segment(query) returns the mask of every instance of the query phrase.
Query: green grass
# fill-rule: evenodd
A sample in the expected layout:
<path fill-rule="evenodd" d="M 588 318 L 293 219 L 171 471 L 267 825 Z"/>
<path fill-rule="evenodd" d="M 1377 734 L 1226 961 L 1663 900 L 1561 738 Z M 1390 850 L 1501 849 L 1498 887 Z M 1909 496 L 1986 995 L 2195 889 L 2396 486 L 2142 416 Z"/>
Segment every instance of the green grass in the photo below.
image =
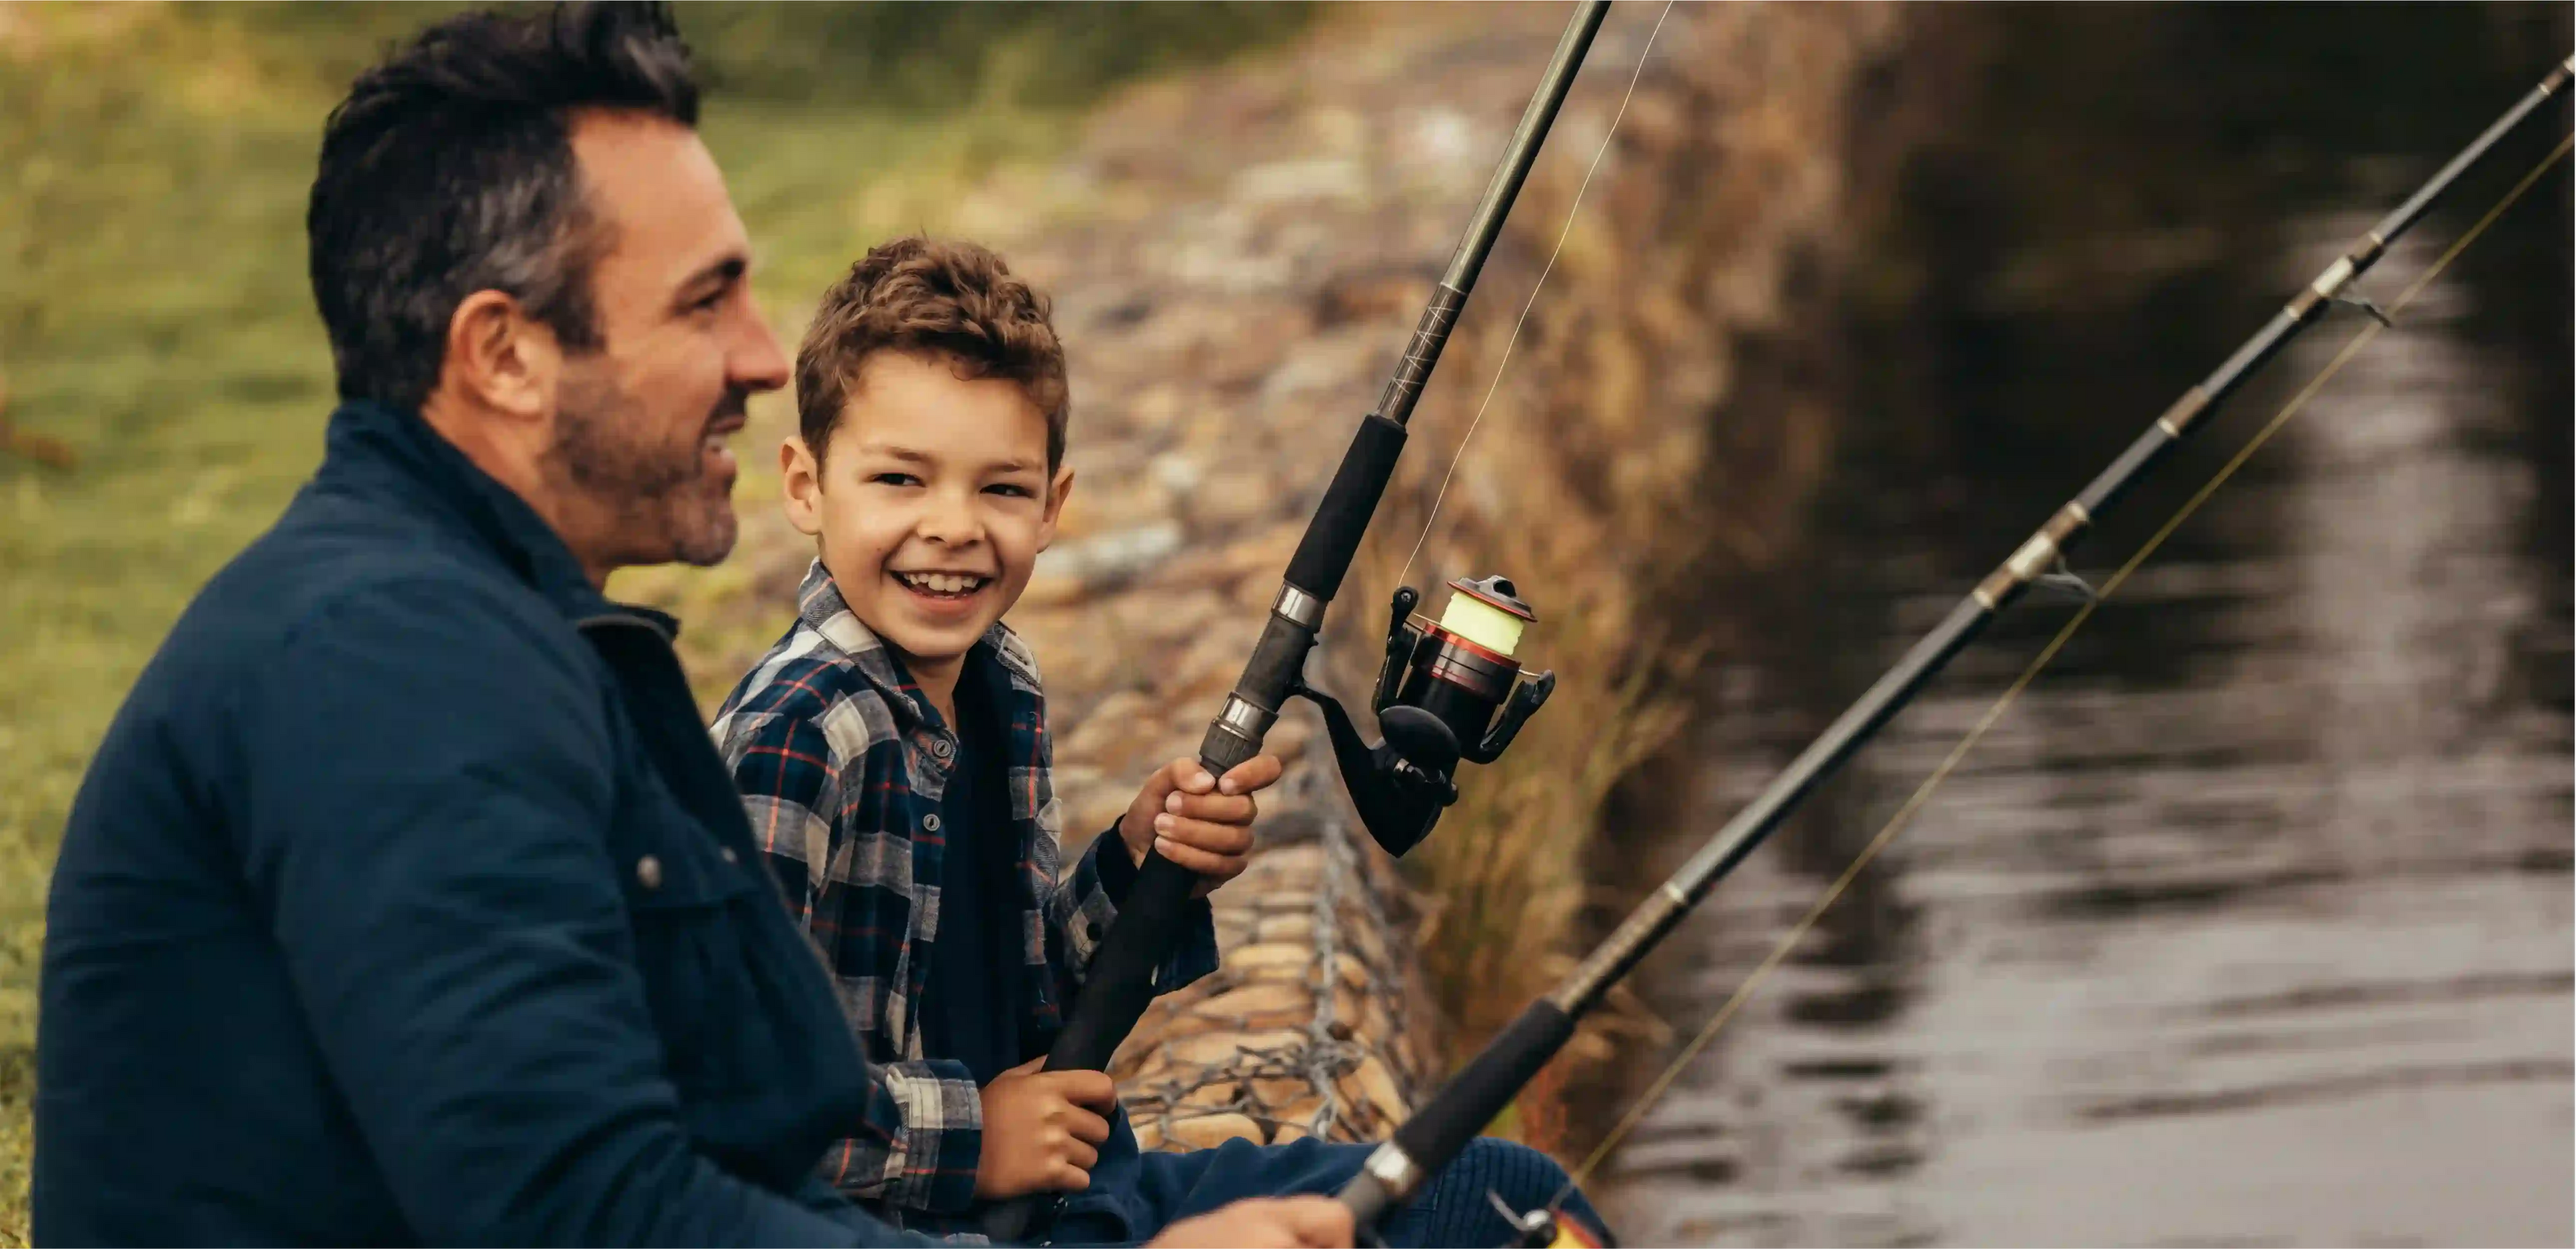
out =
<path fill-rule="evenodd" d="M 76 451 L 68 470 L 0 457 L 0 898 L 0 1242 L 24 1243 L 36 977 L 45 886 L 63 822 L 91 751 L 136 674 L 199 585 L 272 521 L 316 462 L 331 396 L 328 352 L 306 288 L 301 214 L 320 124 L 339 87 L 385 40 L 452 6 L 0 6 L 0 365 L 11 421 Z M 790 341 L 807 302 L 867 244 L 903 228 L 950 229 L 961 190 L 980 178 L 1061 149 L 1087 103 L 1122 79 L 1279 36 L 1304 20 L 1301 12 L 1224 6 L 684 6 L 681 19 L 717 81 L 740 89 L 712 95 L 704 129 L 764 256 L 759 291 Z M 647 582 L 659 597 L 719 598 L 737 586 L 718 571 Z M 746 476 L 746 507 L 775 492 L 756 462 Z"/>

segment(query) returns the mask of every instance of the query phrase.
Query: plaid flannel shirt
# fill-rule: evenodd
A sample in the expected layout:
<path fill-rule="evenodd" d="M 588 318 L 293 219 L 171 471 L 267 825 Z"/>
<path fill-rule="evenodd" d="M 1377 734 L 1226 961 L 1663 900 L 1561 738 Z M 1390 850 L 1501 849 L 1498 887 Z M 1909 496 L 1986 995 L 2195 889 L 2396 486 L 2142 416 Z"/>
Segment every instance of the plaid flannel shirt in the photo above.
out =
<path fill-rule="evenodd" d="M 824 1160 L 823 1173 L 846 1195 L 899 1226 L 936 1235 L 973 1229 L 974 1186 L 981 1150 L 981 1095 L 962 1062 L 925 1056 L 919 1012 L 940 922 L 943 839 L 937 819 L 957 744 L 875 635 L 853 615 L 818 559 L 800 584 L 800 618 L 728 696 L 711 728 L 784 895 L 829 967 L 875 1078 L 865 1118 Z M 1040 675 L 1024 642 L 997 622 L 969 659 L 997 661 L 1007 678 L 1005 732 L 1011 834 L 1018 840 L 1027 989 L 1019 1033 L 1033 1055 L 1051 1043 L 1133 869 L 1113 828 L 1098 836 L 1067 877 L 1059 882 L 1061 810 L 1051 786 L 1051 754 Z M 1189 937 L 1156 975 L 1159 992 L 1180 988 L 1217 967 L 1212 921 L 1203 901 Z M 1101 847 L 1114 849 L 1104 882 Z"/>

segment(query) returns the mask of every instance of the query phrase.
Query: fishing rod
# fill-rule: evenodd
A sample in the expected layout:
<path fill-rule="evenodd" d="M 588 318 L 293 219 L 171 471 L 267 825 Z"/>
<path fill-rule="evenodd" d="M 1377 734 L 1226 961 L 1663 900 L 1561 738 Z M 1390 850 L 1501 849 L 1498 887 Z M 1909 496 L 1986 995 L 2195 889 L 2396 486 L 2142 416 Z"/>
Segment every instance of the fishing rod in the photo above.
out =
<path fill-rule="evenodd" d="M 1393 1208 L 1415 1195 L 1500 1113 L 1573 1035 L 1576 1026 L 1702 899 L 2008 605 L 2035 583 L 2071 584 L 2093 595 L 2066 567 L 2063 554 L 2096 520 L 2263 365 L 2336 302 L 2355 307 L 2386 326 L 2388 314 L 2346 290 L 2472 166 L 2576 77 L 2576 56 L 2571 56 L 2396 209 L 2379 221 L 2208 376 L 2188 389 L 2076 497 L 2065 504 L 1960 602 L 1668 880 L 1646 899 L 1556 989 L 1534 1002 L 1367 1159 L 1361 1173 L 1339 1191 L 1365 1238 Z M 1511 1212 L 1528 1244 L 1593 1244 L 1549 1211 Z"/>
<path fill-rule="evenodd" d="M 1583 0 L 1570 19 L 1466 230 L 1376 405 L 1356 433 L 1289 563 L 1262 632 L 1240 678 L 1204 735 L 1198 762 L 1214 778 L 1255 756 L 1290 698 L 1305 697 L 1322 711 L 1341 776 L 1363 825 L 1391 855 L 1400 856 L 1424 839 L 1458 793 L 1453 774 L 1460 761 L 1493 764 L 1553 690 L 1554 673 L 1524 674 L 1514 656 L 1521 633 L 1537 618 L 1505 576 L 1450 581 L 1452 596 L 1437 622 L 1412 615 L 1421 596 L 1408 585 L 1397 588 L 1372 706 L 1384 740 L 1365 743 L 1338 700 L 1305 682 L 1303 669 L 1407 440 L 1407 423 L 1609 8 L 1609 0 Z M 1089 963 L 1087 978 L 1046 1058 L 1045 1070 L 1103 1070 L 1161 988 L 1157 973 L 1178 943 L 1198 875 L 1150 850 Z M 1015 1240 L 1061 1201 L 1024 1198 L 996 1205 L 985 1226 L 1001 1241 Z"/>

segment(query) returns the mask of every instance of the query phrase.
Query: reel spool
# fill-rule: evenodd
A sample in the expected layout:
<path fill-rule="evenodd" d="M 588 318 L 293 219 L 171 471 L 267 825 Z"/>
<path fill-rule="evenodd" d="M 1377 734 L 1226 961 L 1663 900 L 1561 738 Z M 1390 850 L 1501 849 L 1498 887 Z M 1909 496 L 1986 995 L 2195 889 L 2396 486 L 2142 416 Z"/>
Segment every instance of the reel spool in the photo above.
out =
<path fill-rule="evenodd" d="M 1437 624 L 1409 614 L 1418 597 L 1409 587 L 1400 588 L 1394 599 L 1388 646 L 1373 705 L 1390 742 L 1415 766 L 1445 775 L 1460 757 L 1482 765 L 1494 762 L 1553 688 L 1553 673 L 1541 673 L 1525 683 L 1514 655 L 1523 631 L 1537 619 L 1509 579 L 1497 575 L 1480 580 L 1457 579 L 1447 584 L 1454 593 Z"/>
<path fill-rule="evenodd" d="M 1400 587 L 1393 596 L 1386 650 L 1371 703 L 1385 738 L 1374 746 L 1363 742 L 1339 702 L 1302 682 L 1290 692 L 1316 702 L 1323 712 L 1345 782 L 1364 823 L 1381 846 L 1398 857 L 1427 836 L 1440 811 L 1457 800 L 1454 772 L 1460 760 L 1493 764 L 1554 689 L 1554 673 L 1525 674 L 1515 655 L 1522 634 L 1537 618 L 1506 577 L 1449 581 L 1452 596 L 1437 622 L 1412 614 L 1421 597 L 1411 586 Z"/>

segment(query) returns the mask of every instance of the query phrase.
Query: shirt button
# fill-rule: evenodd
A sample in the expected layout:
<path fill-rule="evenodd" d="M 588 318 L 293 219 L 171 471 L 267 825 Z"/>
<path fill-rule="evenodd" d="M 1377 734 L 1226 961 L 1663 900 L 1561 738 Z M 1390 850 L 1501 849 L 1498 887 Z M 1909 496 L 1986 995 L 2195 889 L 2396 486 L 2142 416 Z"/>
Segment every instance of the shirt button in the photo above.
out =
<path fill-rule="evenodd" d="M 926 832 L 937 833 L 941 826 L 941 820 L 937 814 L 930 814 L 923 817 L 922 826 Z"/>
<path fill-rule="evenodd" d="M 656 856 L 647 855 L 639 859 L 636 865 L 636 872 L 639 883 L 647 890 L 658 889 L 663 879 L 663 868 Z"/>

